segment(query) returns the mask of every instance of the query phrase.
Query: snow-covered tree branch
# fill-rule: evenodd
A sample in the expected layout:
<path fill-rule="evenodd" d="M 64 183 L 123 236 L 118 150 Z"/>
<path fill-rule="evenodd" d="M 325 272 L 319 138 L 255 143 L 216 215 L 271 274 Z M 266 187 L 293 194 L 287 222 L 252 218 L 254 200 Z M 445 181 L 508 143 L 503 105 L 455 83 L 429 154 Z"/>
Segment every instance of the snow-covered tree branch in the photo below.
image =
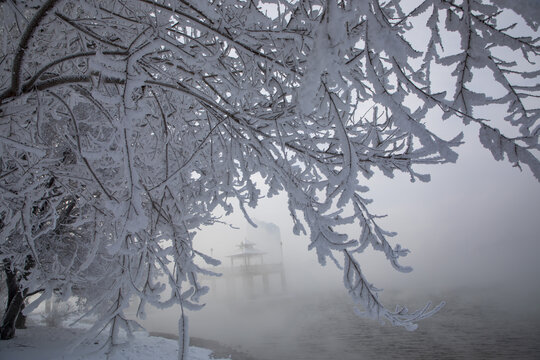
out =
<path fill-rule="evenodd" d="M 455 162 L 462 135 L 448 139 L 432 130 L 429 121 L 438 118 L 477 127 L 481 144 L 498 160 L 504 159 L 540 179 L 539 145 L 540 111 L 538 20 L 528 1 L 430 0 L 420 1 L 373 0 L 175 1 L 158 0 L 88 1 L 63 0 L 0 1 L 2 49 L 0 55 L 0 254 L 6 270 L 16 274 L 21 295 L 42 290 L 42 300 L 55 291 L 66 297 L 76 294 L 87 300 L 88 312 L 100 315 L 93 332 L 109 329 L 111 345 L 117 343 L 120 331 L 130 332 L 134 325 L 122 312 L 137 297 L 141 317 L 146 303 L 161 307 L 180 304 L 183 309 L 196 309 L 208 289 L 200 284 L 197 275 L 209 273 L 195 262 L 215 265 L 218 261 L 193 249 L 193 240 L 200 226 L 214 223 L 217 208 L 231 212 L 235 203 L 247 216 L 261 197 L 286 192 L 295 233 L 308 233 L 321 265 L 329 259 L 343 269 L 345 286 L 366 314 L 409 328 L 438 309 L 425 309 L 409 314 L 405 309 L 387 310 L 378 299 L 378 291 L 365 279 L 355 255 L 369 246 L 384 253 L 397 271 L 411 271 L 398 261 L 409 252 L 390 240 L 395 234 L 380 227 L 371 211 L 362 181 L 379 171 L 390 177 L 396 172 L 407 172 L 412 180 L 429 181 L 429 175 L 417 173 L 416 165 Z M 183 314 L 179 322 L 181 358 L 187 353 L 187 320 Z M 339 230 L 340 225 L 356 223 L 362 235 L 357 239 Z M 14 320 L 4 316 L 2 338 L 12 337 Z M 260 174 L 269 189 L 265 195 L 253 177 Z M 158 282 L 163 275 L 169 286 Z M 494 109 L 488 117 L 484 109 Z"/>

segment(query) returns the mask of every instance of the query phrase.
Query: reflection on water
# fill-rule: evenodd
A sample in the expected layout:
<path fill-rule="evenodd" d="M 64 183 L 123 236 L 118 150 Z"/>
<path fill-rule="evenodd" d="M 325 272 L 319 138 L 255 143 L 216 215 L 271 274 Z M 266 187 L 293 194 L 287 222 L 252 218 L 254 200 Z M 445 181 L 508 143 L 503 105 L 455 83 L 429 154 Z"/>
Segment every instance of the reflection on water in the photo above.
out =
<path fill-rule="evenodd" d="M 316 360 L 339 359 L 343 360 L 378 359 L 540 359 L 540 312 L 537 305 L 529 306 L 526 301 L 494 300 L 500 295 L 493 292 L 468 289 L 451 294 L 443 295 L 448 304 L 434 317 L 421 322 L 418 331 L 411 332 L 387 325 L 381 326 L 375 322 L 359 318 L 353 314 L 351 301 L 341 292 L 312 293 L 296 297 L 279 298 L 263 301 L 237 302 L 233 304 L 209 304 L 206 309 L 191 315 L 191 330 L 193 336 L 216 340 L 250 354 L 260 360 L 280 359 L 301 360 Z M 175 316 L 163 314 L 152 316 L 152 322 L 146 322 L 150 330 L 175 332 L 176 323 Z M 396 299 L 412 307 L 423 305 L 416 299 L 399 294 L 386 292 L 386 299 Z"/>

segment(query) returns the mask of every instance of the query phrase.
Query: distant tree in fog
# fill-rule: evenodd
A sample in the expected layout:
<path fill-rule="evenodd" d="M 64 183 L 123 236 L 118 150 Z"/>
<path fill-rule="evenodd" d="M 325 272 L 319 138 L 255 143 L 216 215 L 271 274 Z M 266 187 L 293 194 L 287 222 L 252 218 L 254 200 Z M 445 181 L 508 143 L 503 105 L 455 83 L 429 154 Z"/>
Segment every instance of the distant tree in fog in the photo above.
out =
<path fill-rule="evenodd" d="M 391 178 L 395 172 L 407 172 L 412 180 L 429 181 L 429 176 L 416 171 L 416 165 L 455 163 L 462 135 L 447 140 L 429 128 L 434 118 L 478 128 L 481 143 L 499 160 L 504 158 L 540 179 L 539 132 L 538 9 L 535 1 L 421 0 L 325 0 L 221 1 L 113 0 L 4 0 L 0 2 L 2 48 L 0 56 L 0 254 L 5 270 L 12 274 L 18 299 L 36 291 L 44 294 L 29 310 L 54 291 L 65 297 L 76 294 L 87 301 L 88 313 L 99 315 L 90 335 L 107 327 L 112 345 L 118 343 L 120 331 L 131 331 L 133 324 L 123 313 L 132 297 L 140 300 L 138 315 L 143 317 L 145 304 L 163 307 L 180 304 L 180 359 L 187 355 L 188 339 L 186 309 L 199 309 L 199 298 L 208 290 L 198 282 L 198 274 L 209 272 L 198 265 L 219 263 L 192 247 L 199 226 L 216 223 L 215 210 L 231 212 L 235 203 L 249 221 L 249 211 L 261 197 L 286 192 L 295 234 L 308 233 L 321 265 L 330 260 L 343 270 L 344 285 L 365 315 L 414 330 L 416 322 L 438 310 L 425 308 L 410 314 L 404 307 L 391 311 L 380 303 L 377 290 L 367 281 L 355 256 L 369 246 L 384 253 L 395 270 L 406 272 L 412 270 L 398 262 L 409 251 L 388 241 L 396 234 L 382 229 L 369 209 L 362 180 L 378 170 Z M 3 319 L 2 334 L 13 337 L 13 315 L 21 311 L 17 301 Z M 358 238 L 340 231 L 340 225 L 355 223 L 360 228 Z M 252 176 L 258 174 L 269 189 L 264 195 Z M 157 279 L 165 276 L 169 290 Z M 484 117 L 486 107 L 496 115 Z"/>

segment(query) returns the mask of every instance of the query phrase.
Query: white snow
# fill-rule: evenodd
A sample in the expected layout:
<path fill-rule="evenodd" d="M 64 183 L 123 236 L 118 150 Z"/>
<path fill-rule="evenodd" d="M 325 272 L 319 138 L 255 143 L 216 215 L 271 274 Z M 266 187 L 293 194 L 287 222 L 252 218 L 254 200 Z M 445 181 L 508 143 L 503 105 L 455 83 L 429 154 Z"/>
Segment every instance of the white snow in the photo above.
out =
<path fill-rule="evenodd" d="M 132 340 L 125 344 L 116 346 L 107 358 L 106 349 L 102 347 L 106 340 L 106 336 L 101 336 L 92 341 L 83 343 L 73 351 L 69 348 L 74 344 L 85 330 L 80 328 L 55 328 L 36 325 L 31 325 L 26 329 L 17 329 L 15 339 L 0 341 L 0 359 L 25 360 L 98 360 L 106 359 L 111 360 L 170 360 L 178 358 L 178 346 L 177 341 L 158 337 L 150 336 L 144 331 L 135 332 Z M 189 350 L 188 360 L 225 360 L 211 358 L 212 350 L 191 346 Z"/>

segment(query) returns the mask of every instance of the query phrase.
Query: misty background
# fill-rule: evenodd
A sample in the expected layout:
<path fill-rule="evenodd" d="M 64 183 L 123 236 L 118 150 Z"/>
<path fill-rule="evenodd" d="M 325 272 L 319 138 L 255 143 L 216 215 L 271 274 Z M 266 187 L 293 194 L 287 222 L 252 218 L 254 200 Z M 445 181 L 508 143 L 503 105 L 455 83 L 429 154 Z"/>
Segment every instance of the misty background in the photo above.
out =
<path fill-rule="evenodd" d="M 394 270 L 383 254 L 369 248 L 357 258 L 367 279 L 380 289 L 379 299 L 390 309 L 399 303 L 414 311 L 430 302 L 435 305 L 446 302 L 442 310 L 431 318 L 420 321 L 418 330 L 412 332 L 356 316 L 354 305 L 343 286 L 341 271 L 330 262 L 324 267 L 319 264 L 315 252 L 308 251 L 309 235 L 294 236 L 285 194 L 260 200 L 256 209 L 248 209 L 249 216 L 260 225 L 255 229 L 246 221 L 238 208 L 220 224 L 201 229 L 193 241 L 196 248 L 221 260 L 223 266 L 229 266 L 229 255 L 240 252 L 237 245 L 244 240 L 255 242 L 258 249 L 266 251 L 265 263 L 282 260 L 287 283 L 287 292 L 280 294 L 275 283 L 270 295 L 252 298 L 243 294 L 241 286 L 236 286 L 237 296 L 232 300 L 223 288 L 227 284 L 221 279 L 206 282 L 212 288 L 203 301 L 207 303 L 204 309 L 190 314 L 191 336 L 214 340 L 247 353 L 257 360 L 279 359 L 304 360 L 416 359 L 537 359 L 540 350 L 540 186 L 527 167 L 522 171 L 505 160 L 496 162 L 490 152 L 479 144 L 478 129 L 474 124 L 466 127 L 454 116 L 442 122 L 440 110 L 431 109 L 426 126 L 441 137 L 451 139 L 464 130 L 464 144 L 458 148 L 459 158 L 456 164 L 416 166 L 416 172 L 431 174 L 431 182 L 411 182 L 408 175 L 396 172 L 393 179 L 378 173 L 360 183 L 371 188 L 366 196 L 374 200 L 369 209 L 374 214 L 388 216 L 377 220 L 384 230 L 398 232 L 397 236 L 389 239 L 392 245 L 399 244 L 412 251 L 399 262 L 414 269 L 411 273 L 400 273 Z M 178 308 L 163 311 L 150 311 L 144 324 L 150 331 L 177 333 Z M 496 98 L 504 94 L 504 89 L 485 88 L 485 78 L 493 75 L 476 68 L 469 86 Z M 442 86 L 442 91 L 452 79 L 444 70 L 434 72 L 433 87 Z M 477 115 L 496 121 L 496 106 L 478 110 Z M 362 228 L 355 224 L 345 227 L 350 238 L 358 238 Z M 508 24 L 518 21 L 515 14 L 506 13 Z M 461 48 L 457 40 L 446 39 L 447 48 L 455 41 L 456 52 Z M 425 36 L 420 31 L 415 41 L 426 41 Z M 519 24 L 514 30 L 518 35 L 521 30 Z"/>
<path fill-rule="evenodd" d="M 308 250 L 309 236 L 294 236 L 284 194 L 260 201 L 258 207 L 248 212 L 259 225 L 257 229 L 248 224 L 239 210 L 221 220 L 232 225 L 218 224 L 203 229 L 196 235 L 194 243 L 197 248 L 221 260 L 223 266 L 230 266 L 227 256 L 238 252 L 238 244 L 245 240 L 257 243 L 257 248 L 270 252 L 264 258 L 266 263 L 278 261 L 282 253 L 288 289 L 282 294 L 274 288 L 269 296 L 248 297 L 240 293 L 231 302 L 219 284 L 202 300 L 207 304 L 201 311 L 189 313 L 191 336 L 218 341 L 261 360 L 274 358 L 289 359 L 380 359 L 396 357 L 409 359 L 434 358 L 465 358 L 535 359 L 540 351 L 540 260 L 540 186 L 529 171 L 512 168 L 507 161 L 498 162 L 479 144 L 474 127 L 465 132 L 465 144 L 458 149 L 460 156 L 456 164 L 425 167 L 432 177 L 429 183 L 411 182 L 405 174 L 396 174 L 394 180 L 378 174 L 364 183 L 370 187 L 369 197 L 375 199 L 370 208 L 373 213 L 388 216 L 378 221 L 384 228 L 399 233 L 391 241 L 412 250 L 400 263 L 414 268 L 410 274 L 396 272 L 382 254 L 369 249 L 359 257 L 363 272 L 376 287 L 381 288 L 380 299 L 391 309 L 398 303 L 414 311 L 430 301 L 436 304 L 445 300 L 446 306 L 434 317 L 419 322 L 419 330 L 411 332 L 358 317 L 353 312 L 354 305 L 343 288 L 341 272 L 330 262 L 324 268 L 318 264 L 315 253 Z M 150 309 L 144 324 L 149 331 L 177 333 L 178 308 L 165 310 Z M 361 229 L 352 225 L 347 230 L 352 238 L 358 237 Z M 452 124 L 441 124 L 448 135 L 455 134 Z"/>

